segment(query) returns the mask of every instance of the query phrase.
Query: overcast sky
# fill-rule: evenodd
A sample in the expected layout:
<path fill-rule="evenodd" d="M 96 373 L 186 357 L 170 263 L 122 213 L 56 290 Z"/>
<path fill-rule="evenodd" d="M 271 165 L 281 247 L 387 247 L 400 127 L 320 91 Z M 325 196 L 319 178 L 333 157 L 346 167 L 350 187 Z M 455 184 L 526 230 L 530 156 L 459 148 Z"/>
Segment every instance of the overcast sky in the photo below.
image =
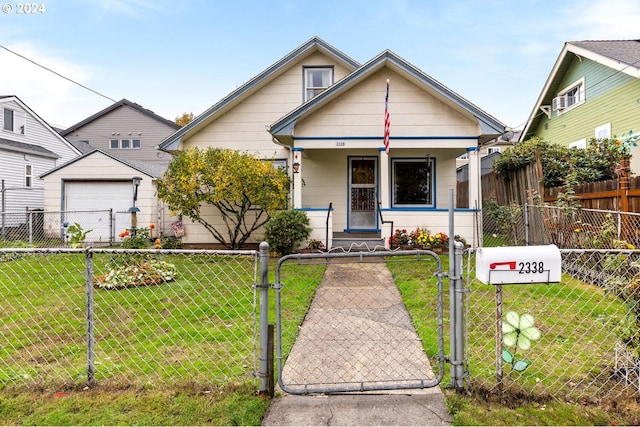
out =
<path fill-rule="evenodd" d="M 386 0 L 173 0 L 37 0 L 37 13 L 29 13 L 21 3 L 3 0 L 0 16 L 0 45 L 91 89 L 83 88 L 0 47 L 0 95 L 16 95 L 51 125 L 66 128 L 110 105 L 123 97 L 171 120 L 185 112 L 198 114 L 315 35 L 362 64 L 387 48 L 507 125 L 522 129 L 565 41 L 640 39 L 640 2 L 636 0 Z"/>

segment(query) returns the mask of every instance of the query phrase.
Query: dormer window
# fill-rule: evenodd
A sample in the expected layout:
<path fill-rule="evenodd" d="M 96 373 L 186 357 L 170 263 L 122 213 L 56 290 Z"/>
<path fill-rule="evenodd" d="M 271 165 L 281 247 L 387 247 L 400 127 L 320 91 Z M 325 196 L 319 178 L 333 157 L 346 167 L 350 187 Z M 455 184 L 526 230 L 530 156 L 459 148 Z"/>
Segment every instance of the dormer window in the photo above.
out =
<path fill-rule="evenodd" d="M 304 101 L 306 102 L 322 92 L 333 83 L 333 67 L 306 67 L 304 70 Z"/>

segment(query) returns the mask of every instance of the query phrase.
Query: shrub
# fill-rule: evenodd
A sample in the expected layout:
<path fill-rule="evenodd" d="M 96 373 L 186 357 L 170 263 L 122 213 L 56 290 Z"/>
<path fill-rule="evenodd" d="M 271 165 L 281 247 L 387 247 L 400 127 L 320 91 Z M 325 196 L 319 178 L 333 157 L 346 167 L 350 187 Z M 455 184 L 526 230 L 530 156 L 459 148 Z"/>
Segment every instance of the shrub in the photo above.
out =
<path fill-rule="evenodd" d="M 76 222 L 68 227 L 67 232 L 70 237 L 70 244 L 72 248 L 81 248 L 86 238 L 87 234 L 94 230 L 90 229 L 85 231 L 80 224 Z"/>
<path fill-rule="evenodd" d="M 269 244 L 271 250 L 281 255 L 287 255 L 293 253 L 299 243 L 308 238 L 312 230 L 309 226 L 309 219 L 304 211 L 297 210 L 277 211 L 265 225 L 265 239 Z"/>
<path fill-rule="evenodd" d="M 151 237 L 151 233 L 155 226 L 154 224 L 150 224 L 148 228 L 127 229 L 118 235 L 122 238 L 121 247 L 127 249 L 145 249 L 150 248 L 153 240 Z"/>

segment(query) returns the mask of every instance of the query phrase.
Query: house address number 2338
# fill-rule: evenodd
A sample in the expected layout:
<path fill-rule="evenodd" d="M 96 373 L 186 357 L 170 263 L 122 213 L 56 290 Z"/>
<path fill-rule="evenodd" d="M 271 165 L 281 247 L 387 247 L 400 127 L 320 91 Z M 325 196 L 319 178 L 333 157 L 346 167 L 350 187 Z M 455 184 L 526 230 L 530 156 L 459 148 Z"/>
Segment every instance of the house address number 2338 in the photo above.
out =
<path fill-rule="evenodd" d="M 542 261 L 538 262 L 535 261 L 531 262 L 519 262 L 518 265 L 519 270 L 519 274 L 539 274 L 544 272 L 544 264 Z"/>

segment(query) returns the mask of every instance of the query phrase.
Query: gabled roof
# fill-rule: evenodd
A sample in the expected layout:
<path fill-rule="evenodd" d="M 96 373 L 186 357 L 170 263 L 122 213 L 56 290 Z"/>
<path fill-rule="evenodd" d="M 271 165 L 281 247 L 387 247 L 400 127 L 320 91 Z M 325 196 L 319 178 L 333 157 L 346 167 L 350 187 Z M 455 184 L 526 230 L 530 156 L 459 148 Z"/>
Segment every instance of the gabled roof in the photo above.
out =
<path fill-rule="evenodd" d="M 566 42 L 555 63 L 549 75 L 524 128 L 521 136 L 523 140 L 528 138 L 530 129 L 535 129 L 542 113 L 539 108 L 550 103 L 558 90 L 558 85 L 566 73 L 572 61 L 575 57 L 588 59 L 635 78 L 640 78 L 640 40 L 608 40 L 588 41 L 574 41 Z"/>
<path fill-rule="evenodd" d="M 317 37 L 313 37 L 240 87 L 196 117 L 189 123 L 173 134 L 164 139 L 159 145 L 160 150 L 170 151 L 177 150 L 181 140 L 195 133 L 229 109 L 260 89 L 289 68 L 293 63 L 315 51 L 319 51 L 331 57 L 349 69 L 356 69 L 360 64 L 334 47 Z"/>
<path fill-rule="evenodd" d="M 14 101 L 18 104 L 33 117 L 40 123 L 57 139 L 63 144 L 68 146 L 70 149 L 78 154 L 81 152 L 75 147 L 67 140 L 63 137 L 45 121 L 32 110 L 23 102 L 17 96 L 13 95 L 0 95 L 0 104 L 6 102 Z"/>
<path fill-rule="evenodd" d="M 97 149 L 94 148 L 90 151 L 46 172 L 39 178 L 43 178 L 53 173 L 91 156 L 97 153 L 100 153 L 116 161 L 132 168 L 152 178 L 158 178 L 162 176 L 166 170 L 168 166 L 160 164 L 134 160 L 124 158 L 120 156 Z"/>
<path fill-rule="evenodd" d="M 505 125 L 464 98 L 443 85 L 414 66 L 410 64 L 389 50 L 386 50 L 347 76 L 307 102 L 272 124 L 269 130 L 274 137 L 284 143 L 290 143 L 296 122 L 337 97 L 382 68 L 387 67 L 410 80 L 420 87 L 424 88 L 444 102 L 456 106 L 472 115 L 477 121 L 482 131 L 481 142 L 486 142 L 504 133 Z"/>
<path fill-rule="evenodd" d="M 93 115 L 83 120 L 60 132 L 61 136 L 65 136 L 77 130 L 98 119 L 120 107 L 127 106 L 157 121 L 175 129 L 179 129 L 181 127 L 175 123 L 156 114 L 152 111 L 144 108 L 138 104 L 132 102 L 126 99 L 123 99 L 119 101 Z"/>

